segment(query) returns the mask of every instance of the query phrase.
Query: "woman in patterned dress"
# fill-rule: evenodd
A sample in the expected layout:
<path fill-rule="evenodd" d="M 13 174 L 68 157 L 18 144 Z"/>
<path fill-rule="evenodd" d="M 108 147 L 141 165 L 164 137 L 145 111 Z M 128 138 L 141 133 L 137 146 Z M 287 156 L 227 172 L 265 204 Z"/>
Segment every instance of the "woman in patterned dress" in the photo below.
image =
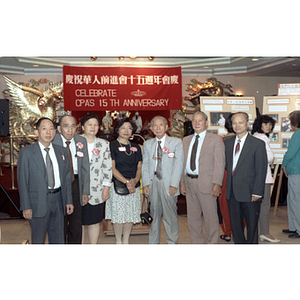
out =
<path fill-rule="evenodd" d="M 136 130 L 137 128 L 136 123 L 128 118 L 125 118 L 118 120 L 114 128 L 114 133 L 118 136 L 116 140 L 112 141 L 110 144 L 112 163 L 113 181 L 118 181 L 128 188 L 129 194 L 125 195 L 117 194 L 113 186 L 111 189 L 110 198 L 106 203 L 105 216 L 106 219 L 110 219 L 113 224 L 117 244 L 128 244 L 133 224 L 141 221 L 140 215 L 141 211 L 140 191 L 139 190 L 141 174 L 142 158 L 141 150 L 138 144 L 131 143 L 129 139 Z"/>
<path fill-rule="evenodd" d="M 91 244 L 96 244 L 100 234 L 100 224 L 103 218 L 104 212 L 104 202 L 109 198 L 112 175 L 112 164 L 109 146 L 109 144 L 106 140 L 95 137 L 98 132 L 100 124 L 100 117 L 94 113 L 89 113 L 82 118 L 81 121 L 82 128 L 84 132 L 83 136 L 87 139 L 90 165 L 90 192 L 89 201 L 87 205 L 83 207 L 82 216 L 82 225 L 88 227 L 88 236 Z M 82 242 L 84 242 L 85 236 L 84 226 L 83 229 Z"/>

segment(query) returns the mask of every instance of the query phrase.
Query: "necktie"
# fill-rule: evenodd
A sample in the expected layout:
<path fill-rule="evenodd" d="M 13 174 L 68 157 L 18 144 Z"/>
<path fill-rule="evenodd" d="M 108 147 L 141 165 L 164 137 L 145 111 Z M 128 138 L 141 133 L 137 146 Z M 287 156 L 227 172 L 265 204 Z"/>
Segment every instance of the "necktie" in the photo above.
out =
<path fill-rule="evenodd" d="M 240 144 L 241 140 L 238 139 L 238 141 L 235 148 L 235 156 L 240 150 Z"/>
<path fill-rule="evenodd" d="M 199 135 L 196 135 L 196 138 L 192 148 L 190 163 L 190 168 L 193 172 L 196 168 L 196 157 L 197 149 L 198 145 Z"/>
<path fill-rule="evenodd" d="M 74 172 L 73 165 L 72 154 L 70 149 L 70 145 L 71 141 L 66 141 L 67 147 L 66 147 L 68 152 L 69 160 L 69 162 L 71 170 L 71 177 L 73 183 L 74 180 Z"/>
<path fill-rule="evenodd" d="M 239 153 L 240 149 L 240 144 L 241 140 L 239 139 L 238 139 L 235 149 L 235 156 Z M 233 167 L 232 175 L 234 175 L 235 170 L 236 166 L 236 162 L 235 165 Z"/>
<path fill-rule="evenodd" d="M 155 173 L 158 179 L 161 180 L 162 178 L 162 156 L 161 141 L 158 141 L 157 152 L 157 160 L 156 173 Z"/>
<path fill-rule="evenodd" d="M 52 189 L 53 189 L 55 185 L 55 181 L 54 174 L 53 166 L 49 153 L 50 148 L 44 148 L 44 149 L 46 152 L 46 166 L 47 170 L 48 186 Z"/>

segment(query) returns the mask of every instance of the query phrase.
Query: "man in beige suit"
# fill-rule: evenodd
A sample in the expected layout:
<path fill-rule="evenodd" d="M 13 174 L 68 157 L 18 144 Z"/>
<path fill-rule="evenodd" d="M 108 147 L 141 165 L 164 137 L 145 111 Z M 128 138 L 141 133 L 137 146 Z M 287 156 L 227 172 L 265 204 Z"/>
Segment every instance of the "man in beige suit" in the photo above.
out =
<path fill-rule="evenodd" d="M 180 188 L 181 193 L 186 196 L 188 225 L 190 230 L 192 243 L 201 244 L 205 242 L 203 230 L 202 213 L 204 218 L 206 234 L 206 243 L 218 243 L 219 229 L 219 223 L 217 211 L 217 203 L 216 198 L 220 195 L 225 166 L 225 153 L 224 144 L 221 136 L 207 132 L 206 129 L 208 124 L 207 115 L 203 112 L 199 111 L 193 114 L 192 125 L 195 133 L 184 138 L 183 140 L 185 163 L 181 179 Z"/>

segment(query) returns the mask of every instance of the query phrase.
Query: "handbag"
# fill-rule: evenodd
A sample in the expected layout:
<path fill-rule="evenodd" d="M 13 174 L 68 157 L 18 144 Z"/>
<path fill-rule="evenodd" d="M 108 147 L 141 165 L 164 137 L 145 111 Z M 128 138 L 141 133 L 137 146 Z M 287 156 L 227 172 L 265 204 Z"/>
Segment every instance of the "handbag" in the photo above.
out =
<path fill-rule="evenodd" d="M 140 214 L 142 224 L 146 224 L 150 225 L 152 223 L 153 219 L 153 218 L 150 213 L 150 202 L 148 202 L 148 206 L 145 212 Z M 146 195 L 143 195 L 143 201 L 142 207 L 143 209 L 144 204 L 147 200 L 147 199 Z"/>
<path fill-rule="evenodd" d="M 119 195 L 129 195 L 129 191 L 126 185 L 115 178 L 113 180 L 114 184 L 114 188 L 115 192 Z"/>

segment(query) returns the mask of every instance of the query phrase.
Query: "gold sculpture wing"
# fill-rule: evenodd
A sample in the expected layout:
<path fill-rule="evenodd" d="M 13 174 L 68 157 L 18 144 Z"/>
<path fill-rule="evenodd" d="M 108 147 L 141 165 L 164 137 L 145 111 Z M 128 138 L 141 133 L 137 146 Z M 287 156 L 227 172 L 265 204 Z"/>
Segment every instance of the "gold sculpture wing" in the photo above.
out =
<path fill-rule="evenodd" d="M 26 111 L 31 114 L 29 115 L 32 117 L 36 118 L 40 118 L 41 116 L 41 112 L 38 106 L 38 103 L 40 99 L 44 97 L 44 94 L 38 90 L 28 87 L 19 84 L 4 75 L 3 76 L 7 84 L 9 91 L 17 106 L 21 109 Z"/>

